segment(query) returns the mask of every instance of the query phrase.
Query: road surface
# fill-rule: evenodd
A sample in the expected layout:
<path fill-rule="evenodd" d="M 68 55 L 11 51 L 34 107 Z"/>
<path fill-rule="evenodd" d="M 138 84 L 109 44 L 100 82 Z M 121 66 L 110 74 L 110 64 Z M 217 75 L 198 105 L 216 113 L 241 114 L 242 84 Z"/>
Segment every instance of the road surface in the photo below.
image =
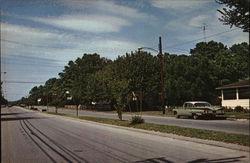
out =
<path fill-rule="evenodd" d="M 153 134 L 140 132 L 136 130 L 128 130 L 121 128 L 81 120 L 77 120 L 51 115 L 42 114 L 38 112 L 27 111 L 19 108 L 12 107 L 10 108 L 1 108 L 1 145 L 2 163 L 31 162 L 39 163 L 59 162 L 113 163 L 120 162 L 141 162 L 188 163 L 219 162 L 249 162 L 249 152 L 240 151 L 209 145 L 202 144 L 165 137 Z"/>
<path fill-rule="evenodd" d="M 211 130 L 220 131 L 231 133 L 237 133 L 242 134 L 249 135 L 249 120 L 242 121 L 222 120 L 204 120 L 184 119 L 177 119 L 174 117 L 167 117 L 155 116 L 143 115 L 143 119 L 144 118 L 146 122 L 151 123 L 167 125 L 172 125 L 185 127 L 203 129 Z M 89 111 L 79 110 L 79 116 L 90 116 L 94 117 L 111 118 L 118 119 L 117 114 L 99 112 L 95 112 Z M 59 112 L 57 113 L 63 113 L 67 114 L 76 115 L 76 111 L 75 110 L 65 109 L 61 109 L 57 111 Z M 127 120 L 131 119 L 131 115 L 125 114 L 123 114 L 123 120 Z M 51 108 L 49 108 L 49 112 L 55 112 L 55 109 Z"/>

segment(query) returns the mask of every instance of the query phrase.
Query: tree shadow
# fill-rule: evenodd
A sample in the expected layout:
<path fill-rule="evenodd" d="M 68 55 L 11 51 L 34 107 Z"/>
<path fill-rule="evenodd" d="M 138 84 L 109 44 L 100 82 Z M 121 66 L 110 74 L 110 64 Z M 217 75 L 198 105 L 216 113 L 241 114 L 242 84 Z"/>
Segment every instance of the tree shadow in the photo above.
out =
<path fill-rule="evenodd" d="M 221 159 L 210 159 L 212 160 L 206 159 L 199 159 L 187 162 L 188 163 L 224 163 L 237 162 L 241 162 L 242 160 L 240 159 L 245 158 L 247 157 L 245 156 L 240 156 L 238 157 L 223 158 Z"/>
<path fill-rule="evenodd" d="M 163 157 L 158 157 L 160 158 L 152 158 L 144 160 L 134 162 L 137 163 L 175 163 L 171 161 L 170 161 Z"/>
<path fill-rule="evenodd" d="M 1 121 L 16 121 L 20 120 L 33 119 L 46 119 L 48 118 L 40 117 L 1 117 Z"/>
<path fill-rule="evenodd" d="M 241 156 L 237 157 L 233 157 L 217 159 L 208 159 L 204 158 L 193 160 L 185 163 L 226 163 L 237 162 L 241 162 L 243 158 L 246 158 L 246 156 Z M 169 160 L 164 157 L 160 157 L 158 158 L 152 158 L 139 161 L 133 162 L 136 163 L 174 163 L 174 162 Z"/>
<path fill-rule="evenodd" d="M 207 120 L 211 121 L 216 120 L 226 120 L 228 118 L 226 117 L 203 117 L 202 120 Z"/>
<path fill-rule="evenodd" d="M 15 115 L 22 114 L 26 114 L 24 113 L 1 113 L 1 117 L 2 116 Z"/>

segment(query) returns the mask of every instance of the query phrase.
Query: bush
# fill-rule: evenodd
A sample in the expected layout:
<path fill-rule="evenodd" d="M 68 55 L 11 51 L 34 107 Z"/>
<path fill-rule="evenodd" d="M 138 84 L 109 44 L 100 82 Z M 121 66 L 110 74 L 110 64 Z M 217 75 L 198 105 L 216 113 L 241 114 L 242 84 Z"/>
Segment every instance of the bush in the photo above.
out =
<path fill-rule="evenodd" d="M 235 112 L 244 112 L 244 108 L 240 106 L 236 106 L 234 109 Z"/>
<path fill-rule="evenodd" d="M 220 107 L 226 112 L 233 112 L 234 110 L 230 107 Z"/>
<path fill-rule="evenodd" d="M 145 122 L 143 118 L 140 116 L 136 116 L 138 115 L 134 116 L 133 116 L 131 120 L 130 124 L 140 124 Z"/>

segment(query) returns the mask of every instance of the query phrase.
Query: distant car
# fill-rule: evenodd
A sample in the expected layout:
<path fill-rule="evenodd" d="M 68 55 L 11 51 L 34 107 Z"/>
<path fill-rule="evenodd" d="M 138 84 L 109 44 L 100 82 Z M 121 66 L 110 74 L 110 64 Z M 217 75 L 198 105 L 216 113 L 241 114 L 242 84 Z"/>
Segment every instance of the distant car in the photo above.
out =
<path fill-rule="evenodd" d="M 218 115 L 223 115 L 224 113 L 225 112 L 221 109 L 223 108 L 214 108 L 210 103 L 203 101 L 189 101 L 184 103 L 182 109 L 173 109 L 173 112 L 177 119 L 178 118 L 181 116 L 183 116 L 192 117 L 193 119 L 197 119 L 200 117 L 214 118 L 215 117 Z"/>
<path fill-rule="evenodd" d="M 34 107 L 29 108 L 32 110 L 38 110 L 38 108 Z"/>
<path fill-rule="evenodd" d="M 41 108 L 42 113 L 43 112 L 48 110 L 45 108 Z"/>

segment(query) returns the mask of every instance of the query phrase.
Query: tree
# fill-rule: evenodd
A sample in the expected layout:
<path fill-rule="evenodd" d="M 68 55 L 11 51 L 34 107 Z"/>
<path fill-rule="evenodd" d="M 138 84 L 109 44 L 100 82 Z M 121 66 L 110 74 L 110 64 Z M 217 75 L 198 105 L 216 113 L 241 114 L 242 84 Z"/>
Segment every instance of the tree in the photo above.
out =
<path fill-rule="evenodd" d="M 29 93 L 29 101 L 28 99 L 30 106 L 38 104 L 37 101 L 40 97 L 41 98 L 43 103 L 44 101 L 44 86 L 40 85 L 39 87 L 36 86 L 31 89 Z"/>
<path fill-rule="evenodd" d="M 201 55 L 208 58 L 208 59 L 213 60 L 217 54 L 221 52 L 222 51 L 228 50 L 228 48 L 220 42 L 210 41 L 208 42 L 203 42 L 197 43 L 195 48 L 190 50 L 190 53 L 193 55 Z"/>
<path fill-rule="evenodd" d="M 66 101 L 65 98 L 65 89 L 62 84 L 62 80 L 60 79 L 58 79 L 54 80 L 53 78 L 53 82 L 54 82 L 49 93 L 51 94 L 51 105 L 55 106 L 56 110 L 56 114 L 57 112 L 57 110 L 59 106 L 63 106 L 65 101 Z"/>
<path fill-rule="evenodd" d="M 222 17 L 218 19 L 224 23 L 222 24 L 233 26 L 233 25 L 237 27 L 242 28 L 244 32 L 249 32 L 249 0 L 216 0 L 217 3 L 226 5 L 227 8 L 223 8 L 222 10 L 218 10 L 222 15 Z"/>
<path fill-rule="evenodd" d="M 8 102 L 4 97 L 2 93 L 2 83 L 1 81 L 0 90 L 0 98 L 1 104 L 5 104 L 4 105 L 8 104 Z"/>
<path fill-rule="evenodd" d="M 69 91 L 75 105 L 82 104 L 90 104 L 94 102 L 110 104 L 112 109 L 117 111 L 119 119 L 122 119 L 122 111 L 126 109 L 132 111 L 139 111 L 139 108 L 144 109 L 156 109 L 156 106 L 160 106 L 160 61 L 159 57 L 150 54 L 142 51 L 123 55 L 112 61 L 102 58 L 96 54 L 86 54 L 82 57 L 68 63 L 63 72 L 59 74 L 59 79 L 54 78 L 50 79 L 42 86 L 32 88 L 30 92 L 30 96 L 26 101 L 35 103 L 38 97 L 49 95 L 50 99 L 55 106 L 61 105 L 67 102 L 65 92 Z M 215 88 L 222 85 L 232 83 L 249 77 L 249 44 L 246 43 L 236 44 L 228 48 L 220 42 L 210 41 L 197 43 L 195 48 L 190 50 L 191 55 L 164 54 L 165 66 L 165 85 L 167 104 L 170 105 L 181 106 L 185 101 L 194 100 L 205 100 L 214 104 L 219 104 L 217 92 Z"/>
<path fill-rule="evenodd" d="M 105 66 L 109 64 L 111 61 L 105 58 L 99 57 L 101 56 L 95 53 L 96 54 L 85 54 L 81 57 L 83 58 L 78 58 L 74 61 L 69 61 L 68 65 L 65 68 L 62 73 L 59 73 L 60 79 L 62 80 L 62 84 L 67 91 L 69 91 L 71 96 L 72 96 L 72 100 L 76 106 L 77 114 L 78 112 L 78 105 L 81 104 L 88 104 L 94 101 L 95 99 L 94 100 L 95 95 L 93 94 L 97 91 L 92 90 L 93 88 L 93 74 L 100 70 Z"/>

